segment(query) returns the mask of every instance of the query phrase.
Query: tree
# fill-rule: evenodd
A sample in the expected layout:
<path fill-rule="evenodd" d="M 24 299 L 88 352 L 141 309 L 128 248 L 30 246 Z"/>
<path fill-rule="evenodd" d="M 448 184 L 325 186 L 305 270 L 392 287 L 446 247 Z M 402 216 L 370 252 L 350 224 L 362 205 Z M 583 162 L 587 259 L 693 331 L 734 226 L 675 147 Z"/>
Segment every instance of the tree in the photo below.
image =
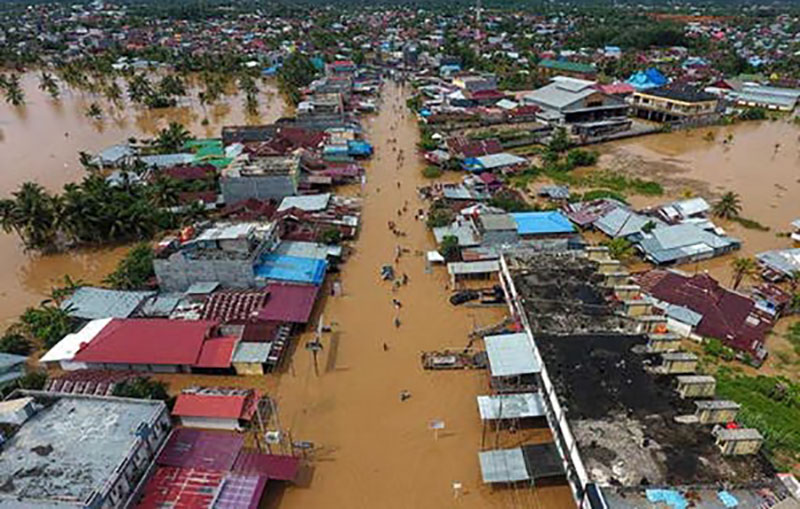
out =
<path fill-rule="evenodd" d="M 104 95 L 108 101 L 110 101 L 114 106 L 118 107 L 121 105 L 123 93 L 121 88 L 117 82 L 112 80 L 109 84 L 104 90 Z"/>
<path fill-rule="evenodd" d="M 749 278 L 757 273 L 757 264 L 753 258 L 747 257 L 735 257 L 731 262 L 731 267 L 733 271 L 732 286 L 735 291 L 738 288 L 745 277 Z"/>
<path fill-rule="evenodd" d="M 739 195 L 737 193 L 729 191 L 724 194 L 714 205 L 712 211 L 715 216 L 726 219 L 732 219 L 739 216 L 741 209 L 741 204 Z"/>
<path fill-rule="evenodd" d="M 181 150 L 186 142 L 195 138 L 190 133 L 182 124 L 175 122 L 170 122 L 167 128 L 160 130 L 155 140 L 152 141 L 153 145 L 163 152 L 173 152 Z"/>
<path fill-rule="evenodd" d="M 44 387 L 48 377 L 46 372 L 36 370 L 38 371 L 30 371 L 18 380 L 19 387 L 26 390 L 42 390 Z"/>
<path fill-rule="evenodd" d="M 55 79 L 51 73 L 44 71 L 43 70 L 39 76 L 39 89 L 46 92 L 55 100 L 59 98 L 60 92 L 58 85 Z"/>
<path fill-rule="evenodd" d="M 0 352 L 18 355 L 24 355 L 26 356 L 30 354 L 32 350 L 32 346 L 28 340 L 26 339 L 24 335 L 17 332 L 6 332 L 0 339 Z"/>
<path fill-rule="evenodd" d="M 97 103 L 93 102 L 86 110 L 85 115 L 89 118 L 98 119 L 102 116 L 103 112 L 101 108 Z"/>
<path fill-rule="evenodd" d="M 165 401 L 169 399 L 165 384 L 160 381 L 154 380 L 148 377 L 139 377 L 127 380 L 120 383 L 116 384 L 113 390 L 113 395 L 119 397 L 124 397 L 140 399 L 157 400 Z"/>
<path fill-rule="evenodd" d="M 147 243 L 141 243 L 130 250 L 118 264 L 115 270 L 102 281 L 115 289 L 132 290 L 146 288 L 151 279 L 155 276 L 153 265 L 153 260 L 154 254 L 152 248 Z"/>
<path fill-rule="evenodd" d="M 569 138 L 566 129 L 563 127 L 557 127 L 554 131 L 551 137 L 550 141 L 548 145 L 548 149 L 552 152 L 557 153 L 561 153 L 565 151 L 569 148 L 570 144 Z"/>
<path fill-rule="evenodd" d="M 334 227 L 330 227 L 321 232 L 318 237 L 317 241 L 324 244 L 335 245 L 339 244 L 342 239 L 342 235 L 340 230 Z"/>
<path fill-rule="evenodd" d="M 309 85 L 316 75 L 316 70 L 308 56 L 298 52 L 294 52 L 285 59 L 278 73 L 277 78 L 279 91 L 295 106 L 300 102 L 301 96 L 300 89 Z"/>
<path fill-rule="evenodd" d="M 57 246 L 57 234 L 61 216 L 59 203 L 41 185 L 31 182 L 25 182 L 17 192 L 12 193 L 12 199 L 0 200 L 0 226 L 7 232 L 16 232 L 27 249 L 46 250 L 54 250 Z"/>
<path fill-rule="evenodd" d="M 46 302 L 36 308 L 31 307 L 26 310 L 20 318 L 24 330 L 32 337 L 42 342 L 46 348 L 51 348 L 65 336 L 71 332 L 74 324 L 73 320 L 69 314 L 69 310 L 58 307 Z"/>
<path fill-rule="evenodd" d="M 458 237 L 451 235 L 445 235 L 443 238 L 439 248 L 439 253 L 444 257 L 446 261 L 455 261 L 459 259 L 460 255 Z"/>
<path fill-rule="evenodd" d="M 596 152 L 579 149 L 573 149 L 568 151 L 567 156 L 567 162 L 570 167 L 591 166 L 597 163 L 598 157 Z"/>
<path fill-rule="evenodd" d="M 609 249 L 609 255 L 613 258 L 622 261 L 630 260 L 634 255 L 634 249 L 631 243 L 625 238 L 620 237 L 609 240 L 603 244 Z"/>
<path fill-rule="evenodd" d="M 25 94 L 22 88 L 19 76 L 16 74 L 11 74 L 8 78 L 4 77 L 1 83 L 5 95 L 6 101 L 13 106 L 21 106 L 25 104 Z"/>

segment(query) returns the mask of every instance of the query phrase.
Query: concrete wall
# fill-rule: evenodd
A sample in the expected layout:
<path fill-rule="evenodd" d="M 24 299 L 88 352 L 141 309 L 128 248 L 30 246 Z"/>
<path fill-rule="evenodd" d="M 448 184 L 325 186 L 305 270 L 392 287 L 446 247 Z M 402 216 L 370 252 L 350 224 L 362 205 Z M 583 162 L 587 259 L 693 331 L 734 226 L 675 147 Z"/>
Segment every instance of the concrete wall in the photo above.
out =
<path fill-rule="evenodd" d="M 208 429 L 238 430 L 240 427 L 237 419 L 214 418 L 208 417 L 180 417 L 181 424 L 185 427 Z"/>
<path fill-rule="evenodd" d="M 189 260 L 178 254 L 165 259 L 154 259 L 154 268 L 159 285 L 164 291 L 185 291 L 191 284 L 199 282 L 219 282 L 224 288 L 249 288 L 255 285 L 255 275 L 253 269 L 253 264 L 251 260 Z"/>
<path fill-rule="evenodd" d="M 278 176 L 259 176 L 237 177 L 224 177 L 220 179 L 221 190 L 226 204 L 233 204 L 251 198 L 255 198 L 260 200 L 275 199 L 279 199 L 297 194 L 297 182 L 289 175 L 282 175 Z"/>
<path fill-rule="evenodd" d="M 678 393 L 684 398 L 714 397 L 716 383 L 696 383 L 694 384 L 679 385 L 677 389 Z"/>
<path fill-rule="evenodd" d="M 263 365 L 259 363 L 240 363 L 233 363 L 233 366 L 238 376 L 239 375 L 264 375 Z"/>
<path fill-rule="evenodd" d="M 696 414 L 700 423 L 705 424 L 720 424 L 730 422 L 734 420 L 737 413 L 737 409 L 698 409 Z"/>

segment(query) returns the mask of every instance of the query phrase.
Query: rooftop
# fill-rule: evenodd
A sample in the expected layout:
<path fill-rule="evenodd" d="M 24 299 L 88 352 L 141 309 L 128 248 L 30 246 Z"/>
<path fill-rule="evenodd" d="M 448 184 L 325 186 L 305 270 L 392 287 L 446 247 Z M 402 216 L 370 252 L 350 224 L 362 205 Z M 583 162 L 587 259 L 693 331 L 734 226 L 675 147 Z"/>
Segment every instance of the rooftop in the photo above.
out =
<path fill-rule="evenodd" d="M 281 176 L 296 175 L 300 169 L 300 156 L 270 156 L 252 159 L 247 157 L 242 157 L 235 160 L 225 169 L 222 172 L 223 178 Z"/>
<path fill-rule="evenodd" d="M 139 291 L 125 291 L 91 287 L 80 287 L 71 296 L 63 301 L 60 307 L 69 311 L 71 316 L 90 320 L 110 317 L 117 318 L 127 318 L 137 310 L 144 300 L 153 295 L 155 292 Z"/>
<path fill-rule="evenodd" d="M 76 396 L 55 396 L 33 393 L 39 411 L 27 420 L 4 444 L 0 456 L 0 506 L 20 507 L 20 503 L 45 504 L 49 507 L 72 506 L 85 503 L 92 494 L 99 491 L 125 459 L 131 448 L 139 439 L 139 426 L 154 422 L 165 408 L 161 401 Z"/>

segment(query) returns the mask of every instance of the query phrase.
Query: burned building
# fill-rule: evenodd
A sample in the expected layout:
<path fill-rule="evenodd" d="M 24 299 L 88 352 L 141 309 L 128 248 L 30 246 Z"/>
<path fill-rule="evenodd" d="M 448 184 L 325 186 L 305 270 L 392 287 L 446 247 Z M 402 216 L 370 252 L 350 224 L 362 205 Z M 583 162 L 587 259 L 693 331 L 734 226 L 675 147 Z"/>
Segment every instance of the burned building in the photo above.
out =
<path fill-rule="evenodd" d="M 687 399 L 685 386 L 680 394 L 675 388 L 687 383 L 687 376 L 677 377 L 664 367 L 674 353 L 652 351 L 652 340 L 640 324 L 657 321 L 651 316 L 627 316 L 619 296 L 633 298 L 628 287 L 616 292 L 606 275 L 623 272 L 617 267 L 603 268 L 606 253 L 581 251 L 554 253 L 523 251 L 505 253 L 501 259 L 502 281 L 514 315 L 526 332 L 535 355 L 541 360 L 539 378 L 546 415 L 576 500 L 581 507 L 643 508 L 660 506 L 652 499 L 660 494 L 676 499 L 696 501 L 696 507 L 712 507 L 721 486 L 746 504 L 768 501 L 762 493 L 771 493 L 777 501 L 789 495 L 776 478 L 774 468 L 759 450 L 762 440 L 755 430 L 721 431 L 734 417 L 739 405 L 710 399 Z M 707 389 L 691 391 L 694 397 L 714 398 Z M 665 323 L 659 322 L 657 334 L 663 334 Z M 706 377 L 695 381 L 708 383 Z"/>

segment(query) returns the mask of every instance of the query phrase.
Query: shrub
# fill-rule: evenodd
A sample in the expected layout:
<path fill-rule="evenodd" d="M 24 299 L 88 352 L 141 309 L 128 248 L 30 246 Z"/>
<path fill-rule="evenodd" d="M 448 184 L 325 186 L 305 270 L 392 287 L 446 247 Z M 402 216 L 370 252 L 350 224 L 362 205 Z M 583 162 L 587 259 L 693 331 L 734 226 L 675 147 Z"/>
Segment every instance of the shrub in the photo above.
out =
<path fill-rule="evenodd" d="M 28 390 L 42 390 L 44 387 L 48 377 L 45 371 L 30 371 L 18 380 L 19 387 Z"/>
<path fill-rule="evenodd" d="M 434 179 L 440 177 L 444 173 L 440 167 L 433 165 L 429 165 L 422 169 L 422 175 L 426 178 L 430 179 Z"/>
<path fill-rule="evenodd" d="M 431 209 L 428 215 L 426 223 L 429 228 L 433 228 L 447 226 L 453 221 L 454 214 L 451 209 L 441 208 L 434 208 L 436 209 Z"/>
<path fill-rule="evenodd" d="M 767 113 L 765 109 L 758 107 L 753 108 L 748 108 L 743 111 L 739 114 L 739 118 L 743 120 L 765 120 L 767 117 Z"/>
<path fill-rule="evenodd" d="M 342 239 L 342 235 L 340 230 L 336 228 L 328 228 L 319 233 L 317 240 L 319 243 L 326 244 L 335 245 L 340 243 Z"/>
<path fill-rule="evenodd" d="M 459 259 L 460 252 L 459 250 L 458 239 L 456 236 L 448 235 L 443 238 L 441 243 L 439 249 L 440 254 L 444 257 L 446 261 L 455 261 Z"/>
<path fill-rule="evenodd" d="M 567 162 L 571 167 L 588 166 L 596 165 L 598 158 L 598 154 L 593 151 L 589 151 L 581 149 L 572 149 L 567 154 Z"/>
<path fill-rule="evenodd" d="M 131 379 L 118 384 L 114 387 L 113 394 L 115 396 L 141 399 L 168 400 L 169 396 L 166 389 L 166 385 L 162 382 L 145 377 L 140 377 Z"/>
<path fill-rule="evenodd" d="M 21 334 L 13 332 L 8 332 L 0 338 L 0 352 L 18 355 L 29 355 L 32 350 L 32 346 L 28 340 Z"/>
<path fill-rule="evenodd" d="M 102 281 L 116 289 L 132 290 L 139 289 L 146 287 L 155 274 L 153 266 L 153 250 L 147 243 L 141 243 L 130 250 L 118 264 L 115 270 Z"/>

